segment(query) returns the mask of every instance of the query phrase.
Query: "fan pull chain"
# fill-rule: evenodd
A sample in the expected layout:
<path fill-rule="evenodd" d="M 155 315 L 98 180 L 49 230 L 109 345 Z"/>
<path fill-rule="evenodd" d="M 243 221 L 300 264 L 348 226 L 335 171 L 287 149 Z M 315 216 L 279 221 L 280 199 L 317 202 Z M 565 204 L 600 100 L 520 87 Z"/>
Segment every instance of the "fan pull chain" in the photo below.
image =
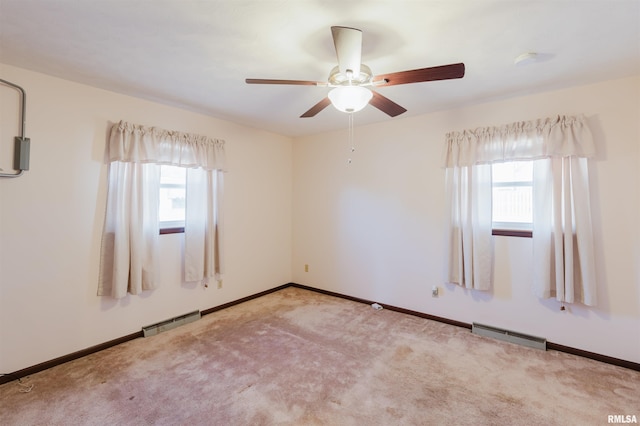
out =
<path fill-rule="evenodd" d="M 355 152 L 354 139 L 354 129 L 353 118 L 354 114 L 349 112 L 348 117 L 349 115 L 348 128 L 348 142 L 350 147 L 350 151 L 351 153 Z M 348 159 L 348 164 L 352 164 L 352 160 L 350 156 Z"/>

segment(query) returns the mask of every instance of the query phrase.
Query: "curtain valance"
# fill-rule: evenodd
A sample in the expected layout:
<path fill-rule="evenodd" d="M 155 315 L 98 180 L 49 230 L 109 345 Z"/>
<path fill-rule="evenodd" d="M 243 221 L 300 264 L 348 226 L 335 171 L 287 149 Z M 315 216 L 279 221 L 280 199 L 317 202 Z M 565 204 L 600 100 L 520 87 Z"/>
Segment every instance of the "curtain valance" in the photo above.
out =
<path fill-rule="evenodd" d="M 559 116 L 531 121 L 518 122 L 496 127 L 488 127 L 447 133 L 444 155 L 444 167 L 461 167 L 503 161 L 530 160 L 557 157 L 578 157 L 589 158 L 595 156 L 595 147 L 592 136 L 584 116 Z"/>
<path fill-rule="evenodd" d="M 213 170 L 226 171 L 225 141 L 199 135 L 167 130 L 155 127 L 147 127 L 122 121 L 112 126 L 108 148 L 108 157 L 110 162 L 118 161 L 123 162 L 164 164 L 192 168 L 202 168 L 206 170 Z"/>

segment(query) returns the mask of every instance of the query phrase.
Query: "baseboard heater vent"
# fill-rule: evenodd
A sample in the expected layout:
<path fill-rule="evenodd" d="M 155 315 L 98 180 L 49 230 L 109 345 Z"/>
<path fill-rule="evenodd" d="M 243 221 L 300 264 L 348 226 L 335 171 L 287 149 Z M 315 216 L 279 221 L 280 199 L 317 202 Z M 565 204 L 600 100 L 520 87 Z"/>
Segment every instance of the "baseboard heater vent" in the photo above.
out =
<path fill-rule="evenodd" d="M 494 327 L 480 324 L 474 322 L 472 325 L 472 333 L 482 336 L 493 338 L 537 349 L 546 350 L 546 344 L 547 342 L 545 338 L 536 337 Z"/>
<path fill-rule="evenodd" d="M 201 318 L 201 314 L 200 311 L 195 311 L 190 313 L 189 313 L 166 320 L 159 323 L 148 326 L 142 328 L 144 337 L 149 337 L 160 333 L 177 327 L 183 325 L 193 322 Z"/>

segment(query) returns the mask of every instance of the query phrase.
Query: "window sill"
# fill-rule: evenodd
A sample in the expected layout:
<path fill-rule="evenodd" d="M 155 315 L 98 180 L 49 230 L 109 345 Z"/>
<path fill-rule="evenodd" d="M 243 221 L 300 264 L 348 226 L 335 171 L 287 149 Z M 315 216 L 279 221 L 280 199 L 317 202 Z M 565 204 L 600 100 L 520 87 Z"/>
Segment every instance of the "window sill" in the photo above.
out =
<path fill-rule="evenodd" d="M 532 231 L 528 230 L 518 230 L 496 229 L 492 229 L 492 236 L 506 236 L 515 237 L 532 238 Z M 174 227 L 170 228 L 164 228 L 160 229 L 159 233 L 160 235 L 169 234 L 184 233 L 184 227 Z"/>
<path fill-rule="evenodd" d="M 523 237 L 524 238 L 532 238 L 532 231 L 530 230 L 518 230 L 498 229 L 493 229 L 492 231 L 492 235 L 497 236 Z"/>
<path fill-rule="evenodd" d="M 169 228 L 162 228 L 158 231 L 160 235 L 169 234 L 184 233 L 184 227 L 173 227 Z"/>

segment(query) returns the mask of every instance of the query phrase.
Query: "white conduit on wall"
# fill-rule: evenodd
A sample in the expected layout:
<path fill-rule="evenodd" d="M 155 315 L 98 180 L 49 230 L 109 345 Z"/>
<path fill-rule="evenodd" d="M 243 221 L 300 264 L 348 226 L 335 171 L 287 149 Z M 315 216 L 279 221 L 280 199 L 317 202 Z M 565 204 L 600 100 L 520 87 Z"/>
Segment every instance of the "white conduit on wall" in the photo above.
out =
<path fill-rule="evenodd" d="M 0 83 L 2 83 L 18 90 L 21 95 L 21 105 L 20 128 L 20 136 L 16 136 L 14 139 L 14 169 L 18 171 L 17 173 L 0 173 L 0 178 L 13 178 L 21 176 L 29 167 L 30 139 L 24 137 L 26 118 L 26 94 L 23 88 L 17 85 L 2 79 L 0 79 Z"/>

